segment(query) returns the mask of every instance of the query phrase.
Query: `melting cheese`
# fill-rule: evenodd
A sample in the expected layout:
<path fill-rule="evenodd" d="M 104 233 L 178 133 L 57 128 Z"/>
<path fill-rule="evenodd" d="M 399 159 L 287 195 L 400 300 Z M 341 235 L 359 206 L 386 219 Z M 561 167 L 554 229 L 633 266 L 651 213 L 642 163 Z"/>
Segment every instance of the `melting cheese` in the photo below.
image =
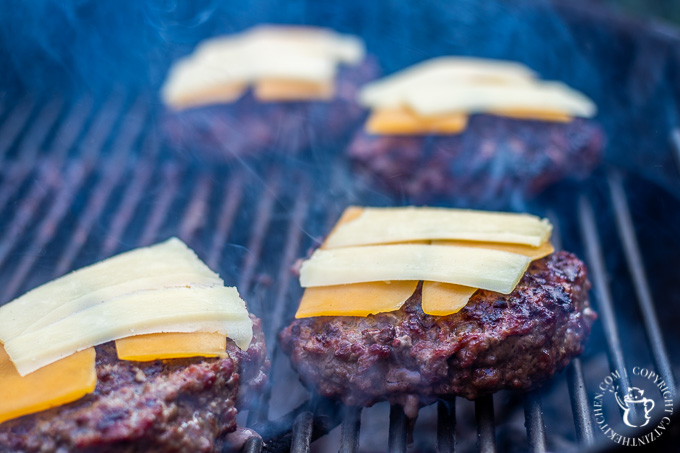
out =
<path fill-rule="evenodd" d="M 398 310 L 411 296 L 417 287 L 418 281 L 394 281 L 390 282 L 372 282 L 307 288 L 304 293 L 295 317 L 300 318 L 323 316 L 359 316 L 363 317 L 373 314 Z"/>
<path fill-rule="evenodd" d="M 93 347 L 72 355 L 25 376 L 20 375 L 1 344 L 0 346 L 0 412 L 0 422 L 37 412 L 78 400 L 85 395 L 94 391 L 97 380 L 95 368 L 95 351 Z"/>
<path fill-rule="evenodd" d="M 525 256 L 500 251 L 451 246 L 405 244 L 366 246 L 316 250 L 310 259 L 304 262 L 300 271 L 300 282 L 303 287 L 325 286 L 378 281 L 407 280 L 424 280 L 444 282 L 486 289 L 506 294 L 512 291 L 531 261 Z"/>
<path fill-rule="evenodd" d="M 194 357 L 226 357 L 226 336 L 219 333 L 197 332 L 189 333 L 162 333 L 134 336 L 116 340 L 117 355 L 120 360 L 135 361 L 152 361 L 162 359 L 170 359 Z"/>
<path fill-rule="evenodd" d="M 328 237 L 325 244 L 326 249 L 362 245 L 397 243 L 418 240 L 456 240 L 510 243 L 538 246 L 548 240 L 553 227 L 548 220 L 526 214 L 519 214 L 422 207 L 407 207 L 403 208 L 364 208 L 361 214 L 354 219 L 338 226 Z"/>
<path fill-rule="evenodd" d="M 16 337 L 5 343 L 5 348 L 21 375 L 25 375 L 80 350 L 128 336 L 164 332 L 218 332 L 233 339 L 241 349 L 247 349 L 252 338 L 252 324 L 247 311 L 235 288 L 212 287 L 208 288 L 174 288 L 134 293 L 95 305 L 56 322 Z"/>
<path fill-rule="evenodd" d="M 178 239 L 173 238 L 163 243 L 127 252 L 73 272 L 39 287 L 29 292 L 0 308 L 0 342 L 4 343 L 31 329 L 37 329 L 77 312 L 85 310 L 103 302 L 134 293 L 176 286 L 223 286 L 222 280 L 203 263 L 190 248 Z"/>
<path fill-rule="evenodd" d="M 372 112 L 367 121 L 365 127 L 367 132 L 374 134 L 396 135 L 403 134 L 409 135 L 424 134 L 455 134 L 459 133 L 465 129 L 467 124 L 467 115 L 460 113 L 454 113 L 428 117 L 420 116 L 405 108 L 395 108 L 393 109 L 379 109 Z"/>

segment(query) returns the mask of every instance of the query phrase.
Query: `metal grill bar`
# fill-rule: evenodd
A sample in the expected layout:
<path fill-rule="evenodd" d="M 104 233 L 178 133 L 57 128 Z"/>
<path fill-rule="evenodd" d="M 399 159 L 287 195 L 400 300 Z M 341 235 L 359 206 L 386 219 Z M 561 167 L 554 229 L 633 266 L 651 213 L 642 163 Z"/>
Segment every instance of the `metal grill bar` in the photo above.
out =
<path fill-rule="evenodd" d="M 674 400 L 676 385 L 670 361 L 660 328 L 640 251 L 635 234 L 629 207 L 626 198 L 620 173 L 609 174 L 608 181 L 615 212 L 618 230 L 625 254 L 629 270 L 633 278 L 634 285 L 642 316 L 657 371 L 662 377 L 668 386 Z"/>
<path fill-rule="evenodd" d="M 239 290 L 247 297 L 250 290 L 250 285 L 263 245 L 268 226 L 270 222 L 274 204 L 279 187 L 281 174 L 277 170 L 266 179 L 272 184 L 264 187 L 263 194 L 257 209 L 256 216 L 251 238 L 248 247 L 249 252 L 244 259 L 243 270 L 238 285 Z"/>
<path fill-rule="evenodd" d="M 123 172 L 121 167 L 116 166 L 111 166 L 94 190 L 83 213 L 79 216 L 77 225 L 66 247 L 56 266 L 53 274 L 54 278 L 64 274 L 70 269 L 75 258 L 78 254 L 89 236 L 90 231 L 96 220 L 103 210 L 110 196 L 113 189 L 118 183 Z"/>
<path fill-rule="evenodd" d="M 391 405 L 390 409 L 389 422 L 388 447 L 388 452 L 393 453 L 405 453 L 407 449 L 408 420 L 401 405 Z"/>
<path fill-rule="evenodd" d="M 114 92 L 102 107 L 94 122 L 90 127 L 87 133 L 80 142 L 78 149 L 87 165 L 96 160 L 104 144 L 108 138 L 114 126 L 116 121 L 119 117 L 123 106 L 123 97 L 120 93 Z"/>
<path fill-rule="evenodd" d="M 580 358 L 575 357 L 567 368 L 567 378 L 572 411 L 576 432 L 577 439 L 580 446 L 591 446 L 594 441 L 592 425 L 589 408 L 584 376 L 581 364 Z M 551 241 L 556 251 L 562 250 L 562 240 L 561 227 L 559 218 L 554 211 L 548 210 L 547 215 L 553 226 L 553 232 Z"/>
<path fill-rule="evenodd" d="M 136 114 L 131 114 L 128 118 L 113 148 L 114 158 L 109 161 L 103 177 L 94 189 L 83 212 L 78 218 L 78 222 L 70 240 L 56 266 L 54 274 L 55 277 L 65 274 L 71 267 L 74 260 L 84 245 L 94 224 L 101 214 L 109 200 L 114 188 L 118 185 L 125 169 L 126 161 L 134 142 L 139 137 L 143 123 Z"/>
<path fill-rule="evenodd" d="M 137 163 L 132 178 L 131 184 L 127 186 L 122 198 L 122 200 L 114 216 L 110 227 L 101 249 L 100 258 L 110 256 L 117 248 L 122 238 L 125 229 L 129 224 L 138 206 L 142 196 L 149 181 L 153 170 L 153 163 L 157 150 L 158 144 L 156 140 L 150 139 L 145 145 L 146 155 L 148 159 Z"/>
<path fill-rule="evenodd" d="M 567 374 L 572 412 L 574 419 L 576 430 L 577 439 L 580 446 L 592 446 L 594 442 L 594 436 L 592 422 L 590 415 L 590 409 L 588 404 L 587 395 L 582 366 L 580 358 L 574 358 L 567 369 Z"/>
<path fill-rule="evenodd" d="M 25 98 L 14 108 L 0 129 L 0 159 L 4 159 L 7 153 L 24 127 L 35 104 L 33 100 L 28 98 Z"/>
<path fill-rule="evenodd" d="M 313 413 L 309 411 L 305 411 L 298 415 L 295 420 L 293 426 L 293 434 L 291 448 L 291 453 L 306 453 L 310 451 L 311 440 L 313 429 L 313 425 L 314 417 Z"/>
<path fill-rule="evenodd" d="M 247 439 L 242 449 L 242 453 L 261 453 L 263 446 L 263 442 L 261 438 L 253 436 Z"/>
<path fill-rule="evenodd" d="M 284 250 L 277 277 L 277 289 L 272 306 L 262 310 L 265 317 L 263 321 L 266 338 L 275 338 L 281 329 L 286 318 L 286 314 L 290 312 L 291 308 L 286 302 L 286 296 L 289 290 L 292 275 L 290 269 L 298 255 L 299 251 L 302 232 L 301 226 L 307 214 L 309 203 L 309 183 L 304 179 L 298 186 L 298 191 L 290 218 Z M 271 393 L 271 386 L 269 386 L 262 397 L 260 407 L 257 414 L 250 418 L 249 424 L 266 421 Z M 271 378 L 274 379 L 277 362 L 280 358 L 278 341 L 269 345 L 268 351 L 272 364 Z"/>
<path fill-rule="evenodd" d="M 541 453 L 546 451 L 546 443 L 545 426 L 543 418 L 543 413 L 540 390 L 535 390 L 525 394 L 524 401 L 525 425 L 527 430 L 529 449 L 530 452 Z"/>
<path fill-rule="evenodd" d="M 24 163 L 15 161 L 4 165 L 1 171 L 4 177 L 0 186 L 0 209 L 4 209 L 8 201 L 25 182 L 33 167 Z"/>
<path fill-rule="evenodd" d="M 475 400 L 475 410 L 477 426 L 477 442 L 479 453 L 493 453 L 496 451 L 495 430 L 493 400 L 493 396 L 485 396 Z"/>
<path fill-rule="evenodd" d="M 32 163 L 38 153 L 40 146 L 56 121 L 63 106 L 63 101 L 60 99 L 54 99 L 44 106 L 20 143 L 18 149 L 22 151 L 19 157 L 23 162 Z"/>
<path fill-rule="evenodd" d="M 190 243 L 195 234 L 204 224 L 206 219 L 208 208 L 208 201 L 211 185 L 210 177 L 206 174 L 202 174 L 197 178 L 199 179 L 192 196 L 191 200 L 188 204 L 183 216 L 183 220 L 179 229 L 179 237 L 185 242 Z"/>
<path fill-rule="evenodd" d="M 341 443 L 339 453 L 355 453 L 358 449 L 359 445 L 359 441 L 362 407 L 345 406 L 341 431 Z"/>
<path fill-rule="evenodd" d="M 622 347 L 613 308 L 612 299 L 608 284 L 607 273 L 599 239 L 592 206 L 586 196 L 582 195 L 579 200 L 578 208 L 581 231 L 586 250 L 589 267 L 592 271 L 592 275 L 594 282 L 595 291 L 597 295 L 599 312 L 602 318 L 602 323 L 608 348 L 611 367 L 620 374 L 622 388 L 630 388 L 630 381 L 625 364 Z"/>
<path fill-rule="evenodd" d="M 18 293 L 32 268 L 40 255 L 42 250 L 51 240 L 54 236 L 62 219 L 70 207 L 73 199 L 85 178 L 87 171 L 79 162 L 72 164 L 66 173 L 66 183 L 62 187 L 50 209 L 41 222 L 35 239 L 31 243 L 27 253 L 23 255 L 15 271 L 12 275 L 5 289 L 6 295 L 10 298 Z"/>
<path fill-rule="evenodd" d="M 93 100 L 89 97 L 81 97 L 75 104 L 69 113 L 67 118 L 60 127 L 53 141 L 49 156 L 53 156 L 58 160 L 64 159 L 68 153 L 73 147 L 78 137 L 82 131 L 86 121 L 93 108 Z"/>
<path fill-rule="evenodd" d="M 674 128 L 671 133 L 671 147 L 674 152 L 673 154 L 675 158 L 679 173 L 680 171 L 680 128 Z"/>
<path fill-rule="evenodd" d="M 91 105 L 82 100 L 71 111 L 66 119 L 59 128 L 56 137 L 53 141 L 50 155 L 52 165 L 57 165 L 61 162 L 61 158 L 73 144 L 84 123 L 86 117 Z M 34 163 L 29 153 L 25 153 L 22 145 L 19 160 L 13 164 L 13 171 L 9 178 L 4 180 L 2 186 L 0 186 L 0 208 L 4 207 L 9 199 L 13 196 L 20 187 L 31 172 Z M 36 148 L 40 146 L 42 140 L 34 142 Z M 48 127 L 44 128 L 46 134 Z M 42 131 L 37 135 L 43 135 Z M 0 258 L 0 263 L 2 263 L 2 258 Z M 37 132 L 32 130 L 31 133 Z"/>
<path fill-rule="evenodd" d="M 455 449 L 455 427 L 456 423 L 455 408 L 455 399 L 448 401 L 440 400 L 437 404 L 437 413 L 438 417 L 437 428 L 437 435 L 436 448 L 438 453 L 453 453 Z"/>
<path fill-rule="evenodd" d="M 231 176 L 229 183 L 224 190 L 223 202 L 220 211 L 217 226 L 208 255 L 207 263 L 213 269 L 217 269 L 227 239 L 232 227 L 243 196 L 244 175 L 241 172 Z"/>
<path fill-rule="evenodd" d="M 290 304 L 286 304 L 286 296 L 289 290 L 292 276 L 291 268 L 298 256 L 300 248 L 301 238 L 304 231 L 302 225 L 307 214 L 309 206 L 309 184 L 305 179 L 298 184 L 298 191 L 290 218 L 289 226 L 282 258 L 277 277 L 277 289 L 274 300 L 274 306 L 266 312 L 270 313 L 267 332 L 270 334 L 270 338 L 277 334 L 283 327 L 286 316 L 291 310 Z"/>
<path fill-rule="evenodd" d="M 163 182 L 159 187 L 163 188 L 159 196 L 155 201 L 151 213 L 148 218 L 147 223 L 139 241 L 139 245 L 144 246 L 150 245 L 156 240 L 158 232 L 166 218 L 172 202 L 175 198 L 179 185 L 179 171 L 175 165 L 171 164 L 166 164 L 163 169 Z"/>
<path fill-rule="evenodd" d="M 37 212 L 43 199 L 53 187 L 57 184 L 58 176 L 58 172 L 53 166 L 53 161 L 45 163 L 38 173 L 36 180 L 16 212 L 12 218 L 0 243 L 0 266 L 3 265 L 13 247 L 16 241 L 25 230 Z"/>

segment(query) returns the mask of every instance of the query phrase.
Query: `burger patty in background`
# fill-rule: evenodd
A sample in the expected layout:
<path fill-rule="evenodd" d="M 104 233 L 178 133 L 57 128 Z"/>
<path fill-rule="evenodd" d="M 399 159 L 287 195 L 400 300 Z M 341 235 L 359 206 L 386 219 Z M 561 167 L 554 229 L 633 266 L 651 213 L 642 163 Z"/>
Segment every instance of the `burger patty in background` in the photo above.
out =
<path fill-rule="evenodd" d="M 473 115 L 466 130 L 456 135 L 408 136 L 392 135 L 373 135 L 361 130 L 348 147 L 347 153 L 358 171 L 396 195 L 405 195 L 418 202 L 429 202 L 448 199 L 465 206 L 502 205 L 537 194 L 550 185 L 564 179 L 585 179 L 602 160 L 604 141 L 602 129 L 593 121 L 578 118 L 566 123 L 514 119 L 488 115 Z"/>
<path fill-rule="evenodd" d="M 72 403 L 4 422 L 0 426 L 0 451 L 15 452 L 166 452 L 170 451 L 197 452 L 221 451 L 227 434 L 236 430 L 237 409 L 247 405 L 249 394 L 262 389 L 268 380 L 265 374 L 269 368 L 260 320 L 251 315 L 254 336 L 248 351 L 243 351 L 227 338 L 227 358 L 194 358 L 135 362 L 118 360 L 114 343 L 107 343 L 96 348 L 97 387 L 94 392 Z"/>
<path fill-rule="evenodd" d="M 198 156 L 201 160 L 222 161 L 273 154 L 287 154 L 300 152 L 314 146 L 334 146 L 334 141 L 341 139 L 357 127 L 365 115 L 364 109 L 356 103 L 357 91 L 365 83 L 376 78 L 380 72 L 376 59 L 369 56 L 360 65 L 340 68 L 335 82 L 335 96 L 329 101 L 266 102 L 257 100 L 250 91 L 233 103 L 212 105 L 177 111 L 168 110 L 164 113 L 162 121 L 164 140 L 170 148 L 182 154 Z"/>

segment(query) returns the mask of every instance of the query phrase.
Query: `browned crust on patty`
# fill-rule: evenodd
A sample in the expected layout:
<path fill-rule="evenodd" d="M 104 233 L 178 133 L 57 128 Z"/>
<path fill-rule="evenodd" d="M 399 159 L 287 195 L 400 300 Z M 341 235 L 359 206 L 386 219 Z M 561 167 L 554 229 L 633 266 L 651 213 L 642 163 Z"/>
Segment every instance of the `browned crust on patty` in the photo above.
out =
<path fill-rule="evenodd" d="M 576 179 L 588 176 L 601 160 L 604 138 L 603 130 L 593 121 L 577 118 L 568 123 L 554 123 L 542 121 L 522 120 L 489 115 L 472 115 L 466 131 L 456 135 L 406 136 L 392 135 L 372 135 L 362 131 L 357 133 L 347 151 L 357 170 L 388 191 L 400 196 L 406 195 L 419 202 L 452 197 L 462 204 L 475 205 L 479 202 L 501 204 L 518 197 L 537 194 L 552 184 L 564 179 Z"/>
<path fill-rule="evenodd" d="M 229 338 L 227 342 L 228 358 L 221 359 L 201 358 L 162 360 L 151 362 L 134 362 L 117 360 L 114 342 L 97 347 L 96 369 L 98 380 L 95 392 L 73 403 L 5 422 L 0 425 L 0 452 L 52 452 L 61 451 L 96 452 L 165 452 L 170 451 L 211 452 L 219 449 L 226 434 L 235 430 L 237 407 L 246 402 L 245 395 L 263 387 L 266 382 L 266 372 L 269 367 L 260 320 L 252 316 L 254 337 L 248 351 L 241 351 Z"/>
<path fill-rule="evenodd" d="M 439 397 L 461 396 L 472 399 L 503 389 L 528 390 L 543 383 L 568 364 L 571 359 L 581 353 L 596 315 L 590 308 L 587 293 L 590 286 L 584 264 L 569 252 L 559 252 L 533 262 L 513 293 L 507 295 L 481 290 L 477 291 L 466 306 L 457 313 L 443 317 L 426 315 L 422 312 L 420 286 L 400 310 L 363 317 L 325 317 L 298 319 L 284 329 L 280 336 L 283 349 L 289 355 L 303 382 L 323 396 L 338 398 L 348 405 L 368 406 L 383 400 L 411 407 L 428 403 Z"/>

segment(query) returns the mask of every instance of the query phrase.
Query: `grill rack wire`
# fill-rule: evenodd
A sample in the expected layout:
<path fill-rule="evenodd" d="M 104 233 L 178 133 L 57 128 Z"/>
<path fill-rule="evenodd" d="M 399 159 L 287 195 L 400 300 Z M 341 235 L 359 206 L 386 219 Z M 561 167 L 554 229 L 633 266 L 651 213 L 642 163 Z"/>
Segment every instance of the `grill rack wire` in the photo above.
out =
<path fill-rule="evenodd" d="M 276 336 L 293 311 L 298 293 L 289 267 L 333 224 L 343 206 L 341 202 L 329 204 L 322 190 L 314 190 L 314 177 L 296 165 L 270 165 L 262 172 L 248 165 L 233 165 L 218 172 L 202 167 L 187 166 L 162 154 L 147 98 L 131 99 L 118 90 L 99 106 L 87 95 L 70 104 L 59 99 L 41 100 L 27 98 L 0 104 L 0 226 L 0 302 L 7 302 L 27 289 L 83 265 L 133 247 L 147 245 L 174 234 L 198 250 L 212 268 L 219 269 L 227 284 L 236 284 L 253 311 L 262 317 L 274 374 L 279 360 L 286 360 L 277 347 Z M 279 451 L 308 452 L 313 441 L 341 423 L 340 452 L 358 452 L 362 408 L 343 407 L 316 396 L 278 420 L 268 420 L 268 403 L 273 389 L 269 386 L 258 409 L 250 411 L 247 424 L 270 434 L 265 440 L 252 436 L 243 447 L 244 452 Z M 605 176 L 619 242 L 632 281 L 656 371 L 675 393 L 676 382 L 655 310 L 625 187 L 626 175 L 611 168 Z M 629 380 L 595 213 L 591 194 L 586 188 L 580 192 L 574 212 L 594 288 L 593 297 L 605 335 L 607 356 L 612 370 L 618 370 L 625 383 Z M 582 361 L 576 357 L 565 371 L 578 446 L 589 448 L 597 445 L 589 407 Z M 528 452 L 547 452 L 541 389 L 523 395 Z M 493 397 L 488 396 L 475 401 L 478 451 L 496 452 Z M 437 402 L 437 452 L 455 451 L 455 400 Z M 388 452 L 406 452 L 408 421 L 400 406 L 390 407 Z M 343 172 L 334 164 L 329 172 L 331 195 L 343 197 Z M 564 216 L 550 209 L 544 213 L 555 224 L 554 243 L 559 250 Z M 279 259 L 261 259 L 272 243 L 283 244 Z M 676 129 L 670 138 L 680 167 L 680 132 Z M 274 285 L 261 275 L 274 275 Z M 238 227 L 251 224 L 250 232 Z M 270 377 L 276 387 L 277 376 Z"/>

